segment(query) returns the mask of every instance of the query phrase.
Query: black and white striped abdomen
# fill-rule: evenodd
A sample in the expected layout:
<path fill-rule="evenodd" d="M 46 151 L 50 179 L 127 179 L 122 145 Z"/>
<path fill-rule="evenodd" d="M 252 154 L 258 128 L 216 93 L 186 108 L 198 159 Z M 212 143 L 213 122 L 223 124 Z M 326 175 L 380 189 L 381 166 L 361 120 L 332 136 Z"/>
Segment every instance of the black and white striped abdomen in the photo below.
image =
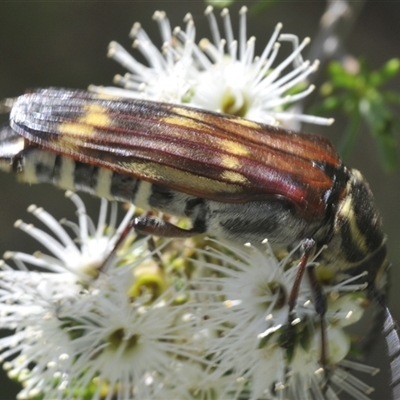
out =
<path fill-rule="evenodd" d="M 109 169 L 103 168 L 80 162 L 66 156 L 36 148 L 30 148 L 25 150 L 18 161 L 18 180 L 31 184 L 40 183 L 49 183 L 64 189 L 87 192 L 93 195 L 111 200 L 124 201 L 132 203 L 141 208 L 148 210 L 152 209 L 178 216 L 187 216 L 190 211 L 186 208 L 197 198 L 173 190 L 168 188 L 138 179 L 133 176 L 118 173 Z"/>

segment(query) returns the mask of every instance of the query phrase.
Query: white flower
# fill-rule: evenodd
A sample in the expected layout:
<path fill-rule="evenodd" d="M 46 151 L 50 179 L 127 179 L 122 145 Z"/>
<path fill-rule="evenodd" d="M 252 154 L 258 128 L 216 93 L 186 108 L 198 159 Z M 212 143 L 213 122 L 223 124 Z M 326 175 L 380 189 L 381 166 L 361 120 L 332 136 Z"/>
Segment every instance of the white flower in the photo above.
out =
<path fill-rule="evenodd" d="M 222 38 L 211 5 L 205 11 L 210 26 L 212 41 L 205 39 L 200 40 L 199 45 L 195 44 L 195 26 L 191 14 L 185 16 L 186 27 L 184 30 L 178 27 L 172 31 L 165 13 L 159 11 L 154 14 L 154 19 L 158 22 L 163 43 L 162 51 L 158 50 L 139 23 L 134 24 L 131 35 L 134 39 L 134 47 L 138 49 L 146 59 L 149 66 L 140 63 L 115 41 L 110 44 L 109 55 L 130 71 L 124 77 L 117 75 L 114 81 L 126 89 L 91 86 L 91 90 L 127 97 L 140 98 L 150 100 L 185 104 L 210 110 L 239 116 L 249 119 L 273 125 L 288 124 L 292 121 L 322 124 L 331 124 L 334 120 L 294 113 L 289 106 L 308 95 L 315 88 L 311 85 L 295 94 L 288 94 L 298 86 L 306 84 L 306 77 L 317 69 L 319 62 L 304 61 L 300 53 L 310 40 L 306 37 L 300 45 L 297 36 L 290 34 L 281 34 L 282 24 L 278 24 L 260 56 L 255 56 L 255 37 L 247 39 L 246 14 L 247 10 L 244 6 L 240 12 L 239 35 L 235 40 L 228 10 L 224 9 L 221 13 L 224 25 L 225 38 Z M 294 48 L 291 54 L 278 64 L 275 61 L 282 42 L 290 42 Z"/>
<path fill-rule="evenodd" d="M 151 398 L 165 386 L 176 385 L 180 380 L 176 373 L 181 357 L 183 364 L 188 356 L 192 357 L 193 350 L 188 346 L 186 337 L 180 334 L 180 324 L 183 331 L 188 323 L 184 321 L 182 309 L 173 305 L 173 291 L 167 291 L 156 303 L 149 306 L 141 299 L 131 299 L 119 284 L 92 293 L 85 298 L 81 296 L 71 309 L 60 310 L 58 318 L 69 325 L 69 332 L 73 338 L 69 357 L 73 360 L 68 371 L 68 384 L 77 391 L 82 390 L 82 395 L 94 378 L 99 385 L 95 392 L 98 397 L 106 386 L 110 400 L 116 392 L 120 398 L 132 398 L 134 394 L 141 398 Z"/>
<path fill-rule="evenodd" d="M 351 394 L 357 393 L 358 398 L 365 398 L 360 388 L 367 392 L 372 389 L 343 370 L 340 366 L 348 354 L 350 347 L 350 339 L 342 328 L 349 323 L 349 315 L 352 315 L 351 323 L 355 322 L 361 317 L 362 311 L 359 298 L 348 294 L 346 287 L 351 285 L 350 289 L 360 291 L 366 288 L 362 285 L 352 285 L 350 280 L 340 285 L 325 288 L 328 297 L 329 309 L 326 316 L 327 328 L 324 332 L 327 340 L 327 358 L 325 367 L 320 361 L 322 349 L 321 340 L 321 320 L 313 305 L 312 291 L 307 278 L 302 280 L 298 296 L 293 331 L 294 335 L 288 336 L 288 300 L 297 272 L 297 264 L 292 262 L 293 253 L 278 261 L 266 243 L 266 251 L 250 247 L 248 251 L 227 245 L 228 253 L 215 250 L 200 251 L 205 260 L 197 262 L 203 270 L 203 276 L 196 279 L 192 284 L 195 288 L 193 295 L 200 302 L 195 304 L 196 310 L 207 316 L 202 327 L 216 333 L 209 336 L 209 344 L 208 351 L 216 366 L 210 376 L 214 378 L 231 374 L 234 378 L 248 382 L 248 397 L 252 399 L 277 397 L 290 398 L 308 398 L 312 393 L 318 397 L 326 379 L 324 368 L 328 371 L 330 382 L 345 381 L 343 390 Z M 335 392 L 334 386 L 329 383 L 327 387 L 330 394 Z M 335 298 L 331 301 L 329 293 L 335 293 Z M 376 372 L 373 367 L 364 372 Z M 207 261 L 211 256 L 213 261 Z"/>
<path fill-rule="evenodd" d="M 181 365 L 177 370 L 177 375 L 184 379 L 179 380 L 175 386 L 171 387 L 166 387 L 153 398 L 157 400 L 174 399 L 196 399 L 205 400 L 228 399 L 237 399 L 243 390 L 244 383 L 234 379 L 230 375 L 212 378 L 208 369 L 203 368 L 198 364 L 190 364 L 186 363 Z"/>
<path fill-rule="evenodd" d="M 321 320 L 313 305 L 312 291 L 307 279 L 302 280 L 297 298 L 293 331 L 288 331 L 288 298 L 297 273 L 297 262 L 293 261 L 295 251 L 278 261 L 266 243 L 266 249 L 227 247 L 213 240 L 214 249 L 192 250 L 166 242 L 151 252 L 146 245 L 146 239 L 126 242 L 111 259 L 109 254 L 132 215 L 132 207 L 117 229 L 105 227 L 108 203 L 103 199 L 97 228 L 89 219 L 81 200 L 76 194 L 68 193 L 78 208 L 79 225 L 64 221 L 78 236 L 77 246 L 61 225 L 42 209 L 33 206 L 28 209 L 47 226 L 57 238 L 22 222 L 17 225 L 42 243 L 54 256 L 39 254 L 31 256 L 19 252 L 6 254 L 16 263 L 16 270 L 3 263 L 0 282 L 0 328 L 15 329 L 15 333 L 0 339 L 0 353 L 10 377 L 24 384 L 24 389 L 18 394 L 20 399 L 42 396 L 46 399 L 71 399 L 88 397 L 95 399 L 200 398 L 206 400 L 218 398 L 305 398 L 310 395 L 321 396 L 325 383 L 327 394 L 334 399 L 339 389 L 357 398 L 365 399 L 370 387 L 349 374 L 346 369 L 355 369 L 369 373 L 376 372 L 373 368 L 345 360 L 351 341 L 342 328 L 362 317 L 364 296 L 356 293 L 365 289 L 363 285 L 352 284 L 358 277 L 324 287 L 328 300 L 325 337 L 327 341 L 326 365 L 321 365 Z M 185 251 L 195 255 L 190 267 L 183 255 Z M 29 271 L 28 264 L 41 270 Z M 116 226 L 114 213 L 110 224 Z M 151 257 L 157 251 L 158 258 Z"/>
<path fill-rule="evenodd" d="M 135 209 L 133 205 L 126 214 L 124 219 L 115 231 L 117 205 L 113 204 L 108 232 L 104 230 L 106 226 L 107 208 L 108 201 L 102 200 L 98 224 L 96 228 L 88 216 L 83 201 L 74 193 L 68 191 L 65 195 L 73 201 L 77 209 L 79 225 L 68 221 L 63 221 L 64 225 L 70 227 L 77 236 L 76 242 L 72 239 L 60 223 L 44 210 L 33 205 L 27 209 L 49 228 L 57 239 L 30 224 L 29 225 L 20 220 L 16 222 L 15 226 L 33 237 L 51 252 L 52 256 L 38 252 L 33 256 L 18 252 L 6 252 L 5 258 L 14 260 L 20 268 L 24 269 L 23 265 L 26 263 L 47 271 L 62 273 L 68 272 L 85 282 L 89 281 L 98 275 L 98 270 L 106 260 L 107 257 L 113 249 L 118 239 L 133 215 Z"/>
<path fill-rule="evenodd" d="M 16 225 L 42 243 L 54 256 L 39 254 L 32 256 L 20 252 L 6 254 L 18 266 L 15 270 L 5 263 L 1 264 L 0 295 L 0 328 L 15 329 L 15 333 L 0 339 L 0 354 L 11 377 L 23 383 L 24 387 L 18 398 L 41 396 L 46 399 L 105 398 L 153 398 L 161 390 L 172 390 L 182 387 L 182 378 L 186 385 L 195 385 L 178 371 L 187 369 L 186 364 L 205 369 L 207 364 L 192 345 L 194 334 L 192 320 L 187 318 L 181 294 L 185 284 L 180 280 L 181 291 L 169 282 L 163 270 L 153 259 L 144 239 L 122 246 L 112 258 L 108 259 L 115 243 L 131 218 L 133 206 L 117 229 L 106 227 L 107 202 L 103 199 L 97 229 L 87 215 L 82 201 L 76 194 L 68 193 L 78 209 L 79 225 L 65 222 L 77 233 L 78 246 L 58 222 L 41 208 L 30 207 L 30 211 L 46 225 L 57 239 L 38 229 L 20 222 Z M 111 225 L 115 226 L 115 207 L 111 217 Z M 29 271 L 29 264 L 42 271 Z"/>

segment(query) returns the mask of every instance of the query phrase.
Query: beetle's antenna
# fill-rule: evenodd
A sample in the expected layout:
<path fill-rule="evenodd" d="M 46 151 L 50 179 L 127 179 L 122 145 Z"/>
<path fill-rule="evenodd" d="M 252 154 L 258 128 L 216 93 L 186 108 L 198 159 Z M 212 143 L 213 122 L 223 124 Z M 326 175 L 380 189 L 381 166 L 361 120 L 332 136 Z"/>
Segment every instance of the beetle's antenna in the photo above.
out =
<path fill-rule="evenodd" d="M 11 110 L 16 101 L 16 98 L 6 98 L 2 100 L 0 100 L 0 114 L 2 114 L 9 113 Z"/>

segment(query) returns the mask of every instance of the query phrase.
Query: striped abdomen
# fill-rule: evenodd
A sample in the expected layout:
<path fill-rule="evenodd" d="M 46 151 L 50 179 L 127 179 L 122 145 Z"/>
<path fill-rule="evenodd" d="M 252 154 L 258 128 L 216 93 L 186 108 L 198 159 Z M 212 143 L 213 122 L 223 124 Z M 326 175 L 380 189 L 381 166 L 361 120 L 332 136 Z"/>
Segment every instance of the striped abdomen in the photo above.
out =
<path fill-rule="evenodd" d="M 28 148 L 19 155 L 13 162 L 13 167 L 20 181 L 31 184 L 40 183 L 49 183 L 64 189 L 82 191 L 111 200 L 124 201 L 132 203 L 139 207 L 146 209 L 154 209 L 179 216 L 188 216 L 188 206 L 192 197 L 164 187 L 141 180 L 129 175 L 121 174 L 111 170 L 76 161 L 68 157 L 37 148 Z"/>

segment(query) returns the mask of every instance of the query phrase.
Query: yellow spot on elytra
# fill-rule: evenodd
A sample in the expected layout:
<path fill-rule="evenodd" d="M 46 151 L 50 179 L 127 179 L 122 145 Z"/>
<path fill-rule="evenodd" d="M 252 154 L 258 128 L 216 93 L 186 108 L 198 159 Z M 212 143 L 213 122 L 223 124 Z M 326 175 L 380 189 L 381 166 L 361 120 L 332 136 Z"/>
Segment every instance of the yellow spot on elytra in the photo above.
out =
<path fill-rule="evenodd" d="M 162 122 L 173 125 L 179 126 L 183 126 L 184 128 L 200 130 L 204 129 L 204 127 L 202 126 L 197 122 L 191 119 L 186 119 L 179 116 L 177 117 L 173 116 L 169 116 L 169 117 L 162 118 L 161 121 Z"/>
<path fill-rule="evenodd" d="M 229 168 L 234 169 L 239 168 L 241 164 L 239 159 L 229 155 L 224 154 L 222 155 L 221 156 L 221 163 L 225 168 Z"/>
<path fill-rule="evenodd" d="M 88 137 L 96 134 L 96 127 L 108 127 L 112 124 L 112 120 L 107 114 L 107 109 L 99 105 L 94 104 L 90 104 L 85 107 L 85 111 L 77 121 L 73 122 L 68 122 L 60 123 L 57 128 L 58 132 L 61 134 L 76 136 L 84 136 Z"/>
<path fill-rule="evenodd" d="M 212 195 L 219 193 L 239 193 L 243 191 L 242 187 L 237 185 L 239 177 L 235 177 L 236 181 L 233 179 L 229 179 L 231 183 L 223 182 L 170 167 L 150 162 L 126 162 L 117 164 L 126 171 L 140 178 L 166 185 L 170 187 L 187 192 L 200 193 L 206 197 Z"/>
<path fill-rule="evenodd" d="M 190 118 L 198 119 L 201 120 L 205 118 L 200 113 L 193 109 L 191 109 L 180 107 L 171 107 L 171 112 L 173 112 L 177 114 L 178 115 Z"/>
<path fill-rule="evenodd" d="M 85 107 L 85 113 L 79 118 L 79 122 L 90 125 L 101 127 L 106 127 L 110 126 L 112 121 L 107 114 L 107 110 L 106 108 L 96 104 L 90 104 Z"/>
<path fill-rule="evenodd" d="M 259 124 L 253 121 L 245 119 L 238 119 L 234 122 L 241 125 L 247 127 L 255 129 L 259 129 L 262 127 Z"/>
<path fill-rule="evenodd" d="M 56 130 L 60 133 L 68 135 L 81 136 L 90 136 L 94 134 L 95 130 L 93 126 L 92 126 L 81 124 L 77 122 L 65 122 L 63 123 L 58 125 Z"/>
<path fill-rule="evenodd" d="M 241 184 L 246 183 L 248 182 L 247 178 L 241 174 L 233 171 L 230 171 L 226 170 L 221 174 L 221 178 L 225 179 L 233 183 Z"/>
<path fill-rule="evenodd" d="M 61 134 L 71 135 L 78 136 L 90 136 L 94 134 L 95 134 L 95 128 L 92 126 L 87 125 L 75 122 L 68 122 L 64 123 L 60 123 L 57 127 L 57 131 Z"/>
<path fill-rule="evenodd" d="M 216 140 L 219 146 L 218 147 L 227 152 L 235 155 L 239 155 L 243 156 L 249 154 L 249 150 L 243 145 L 237 142 L 225 139 L 221 139 L 223 140 Z"/>
<path fill-rule="evenodd" d="M 181 126 L 188 129 L 195 129 L 213 136 L 213 144 L 220 149 L 231 154 L 244 156 L 250 153 L 249 149 L 244 145 L 238 142 L 232 140 L 220 138 L 218 136 L 214 136 L 214 132 L 212 128 L 208 127 L 207 124 L 202 124 L 201 121 L 205 121 L 205 115 L 193 109 L 190 109 L 178 107 L 171 107 L 171 111 L 179 116 L 167 116 L 160 121 L 174 125 Z M 237 124 L 251 128 L 260 128 L 260 125 L 251 121 L 243 119 L 238 119 L 236 122 Z"/>

